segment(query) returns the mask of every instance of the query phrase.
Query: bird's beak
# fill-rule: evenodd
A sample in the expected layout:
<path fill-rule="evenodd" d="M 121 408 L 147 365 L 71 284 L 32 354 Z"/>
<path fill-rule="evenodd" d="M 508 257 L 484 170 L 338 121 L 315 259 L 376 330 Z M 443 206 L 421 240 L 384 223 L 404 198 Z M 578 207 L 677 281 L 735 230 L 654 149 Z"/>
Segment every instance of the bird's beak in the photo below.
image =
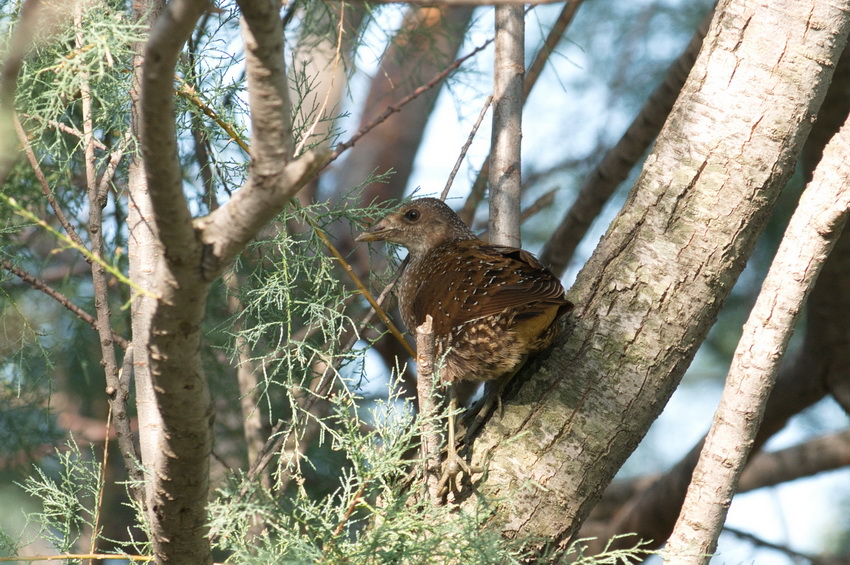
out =
<path fill-rule="evenodd" d="M 386 239 L 386 235 L 389 230 L 385 222 L 382 220 L 377 222 L 365 230 L 358 236 L 355 239 L 356 242 L 365 242 L 382 241 Z"/>

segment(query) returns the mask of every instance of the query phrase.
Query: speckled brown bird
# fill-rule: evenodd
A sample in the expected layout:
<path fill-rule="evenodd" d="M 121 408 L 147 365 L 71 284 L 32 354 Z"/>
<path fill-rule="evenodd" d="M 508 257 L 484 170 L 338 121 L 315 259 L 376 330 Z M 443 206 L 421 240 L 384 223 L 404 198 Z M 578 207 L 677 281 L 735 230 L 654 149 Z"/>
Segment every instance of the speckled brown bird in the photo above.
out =
<path fill-rule="evenodd" d="M 495 381 L 496 385 L 489 393 L 479 414 L 485 416 L 499 399 L 502 389 L 530 355 L 550 346 L 557 333 L 557 319 L 572 308 L 558 279 L 531 254 L 521 249 L 487 244 L 480 240 L 445 203 L 432 197 L 410 201 L 374 224 L 358 237 L 357 241 L 386 241 L 399 244 L 408 249 L 410 262 L 400 278 L 397 294 L 401 316 L 405 325 L 412 332 L 425 321 L 426 314 L 432 317 L 437 365 L 443 364 L 439 378 L 451 385 L 450 410 L 453 414 L 459 402 L 465 405 L 479 382 Z M 437 487 L 440 497 L 450 489 L 457 491 L 456 477 L 462 469 L 469 476 L 472 471 L 457 454 L 454 417 L 448 419 L 447 457 L 443 473 Z"/>
<path fill-rule="evenodd" d="M 510 378 L 530 355 L 550 346 L 557 332 L 557 318 L 572 308 L 558 279 L 531 254 L 521 249 L 487 244 L 477 238 L 448 205 L 435 198 L 423 198 L 410 201 L 374 224 L 358 237 L 357 241 L 386 241 L 400 244 L 408 249 L 410 260 L 400 280 L 397 293 L 402 320 L 410 331 L 423 324 L 426 315 L 432 315 L 437 360 L 444 363 L 440 375 L 444 382 L 458 385 L 457 397 L 462 404 L 475 388 L 464 385 Z"/>

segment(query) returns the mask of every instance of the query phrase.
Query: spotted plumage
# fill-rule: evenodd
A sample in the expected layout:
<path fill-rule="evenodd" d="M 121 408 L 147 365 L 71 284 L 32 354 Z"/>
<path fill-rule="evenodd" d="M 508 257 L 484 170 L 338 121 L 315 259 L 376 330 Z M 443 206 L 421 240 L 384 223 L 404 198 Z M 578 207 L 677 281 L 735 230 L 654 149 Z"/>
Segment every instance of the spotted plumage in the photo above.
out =
<path fill-rule="evenodd" d="M 383 218 L 358 237 L 358 241 L 390 241 L 409 249 L 410 261 L 400 280 L 397 294 L 402 320 L 411 332 L 424 321 L 426 315 L 432 315 L 437 357 L 445 362 L 440 377 L 449 383 L 490 381 L 512 376 L 528 356 L 549 346 L 556 335 L 558 317 L 572 308 L 558 279 L 531 254 L 521 249 L 487 244 L 478 239 L 446 204 L 436 199 L 424 198 L 411 201 Z"/>

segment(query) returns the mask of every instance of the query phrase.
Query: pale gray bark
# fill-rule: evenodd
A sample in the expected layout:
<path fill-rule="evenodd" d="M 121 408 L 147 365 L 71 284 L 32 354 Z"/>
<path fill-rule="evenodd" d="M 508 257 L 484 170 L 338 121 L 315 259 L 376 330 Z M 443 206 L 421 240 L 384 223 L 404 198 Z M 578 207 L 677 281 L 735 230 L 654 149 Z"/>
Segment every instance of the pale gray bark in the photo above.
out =
<path fill-rule="evenodd" d="M 523 91 L 523 105 L 535 85 L 551 55 L 565 34 L 583 0 L 577 0 L 565 4 L 542 45 L 536 54 L 524 78 Z M 476 209 L 483 198 L 488 179 L 490 174 L 489 169 L 490 154 L 488 154 L 481 167 L 462 208 L 457 212 L 460 218 L 469 225 L 473 224 Z"/>
<path fill-rule="evenodd" d="M 812 180 L 806 189 L 791 220 L 748 320 L 734 356 L 722 397 L 693 475 L 683 507 L 665 553 L 667 563 L 707 563 L 714 550 L 745 463 L 749 455 L 782 359 L 807 296 L 845 224 L 850 204 L 850 121 L 829 142 Z"/>
<path fill-rule="evenodd" d="M 740 0 L 727 0 L 719 5 L 694 68 L 630 196 L 568 295 L 577 306 L 565 333 L 549 355 L 536 361 L 517 378 L 530 377 L 505 404 L 503 417 L 490 423 L 476 442 L 473 463 L 489 467 L 483 494 L 497 499 L 523 486 L 513 504 L 499 507 L 496 518 L 507 536 L 537 536 L 563 544 L 571 537 L 613 475 L 660 412 L 704 338 L 743 267 L 782 187 L 794 170 L 795 159 L 809 131 L 848 33 L 847 15 L 841 7 L 813 0 L 772 2 L 769 17 L 754 13 L 762 8 Z"/>
<path fill-rule="evenodd" d="M 850 280 L 846 275 L 850 267 L 850 234 L 845 230 L 826 263 L 808 300 L 807 319 L 802 347 L 796 357 L 783 364 L 774 390 L 770 396 L 754 447 L 756 451 L 774 434 L 784 427 L 790 418 L 850 381 L 850 376 L 843 368 L 850 365 L 850 319 L 845 315 L 850 309 Z M 606 541 L 620 535 L 613 545 L 620 548 L 630 547 L 637 538 L 650 542 L 650 547 L 660 547 L 670 535 L 681 508 L 702 445 L 701 441 L 667 473 L 632 491 L 627 502 L 619 493 L 632 488 L 622 482 L 607 488 L 602 502 L 595 507 L 590 519 L 583 525 L 579 536 L 598 538 L 588 544 L 592 551 L 601 551 Z M 801 160 L 805 177 L 810 179 L 826 144 L 844 123 L 850 111 L 850 51 L 846 47 L 837 67 L 817 119 L 802 151 Z"/>
<path fill-rule="evenodd" d="M 522 111 L 524 99 L 524 6 L 497 5 L 495 9 L 496 22 L 492 136 L 489 166 L 490 211 L 488 232 L 491 243 L 521 248 L 520 225 L 521 193 L 521 161 Z"/>
<path fill-rule="evenodd" d="M 134 382 L 137 413 L 140 463 L 145 470 L 153 468 L 162 431 L 162 422 L 156 402 L 151 378 L 149 353 L 150 327 L 155 302 L 151 295 L 139 294 L 131 303 L 131 326 L 133 350 L 132 377 Z M 157 265 L 162 259 L 162 249 L 159 244 L 143 162 L 138 152 L 134 152 L 128 167 L 127 201 L 128 251 L 128 273 L 131 280 L 140 287 L 149 291 L 153 289 Z M 141 72 L 144 59 L 142 55 L 143 44 L 136 44 L 133 62 L 134 76 L 130 92 L 131 114 L 131 129 L 134 139 L 139 139 L 141 112 Z M 134 3 L 134 16 L 139 22 L 150 26 L 165 6 L 162 0 Z M 153 483 L 147 475 L 144 490 L 143 507 L 153 494 Z M 132 375 L 123 375 L 126 380 Z"/>

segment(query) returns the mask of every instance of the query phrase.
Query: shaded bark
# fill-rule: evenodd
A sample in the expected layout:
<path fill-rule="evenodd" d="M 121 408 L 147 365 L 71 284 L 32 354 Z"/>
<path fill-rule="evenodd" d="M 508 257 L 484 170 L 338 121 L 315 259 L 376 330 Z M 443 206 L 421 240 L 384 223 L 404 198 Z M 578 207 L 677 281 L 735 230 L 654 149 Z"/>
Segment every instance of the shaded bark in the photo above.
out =
<path fill-rule="evenodd" d="M 209 463 L 213 409 L 199 354 L 201 329 L 210 281 L 220 274 L 230 261 L 317 171 L 322 159 L 320 153 L 309 151 L 296 159 L 290 159 L 293 146 L 282 44 L 282 29 L 276 2 L 262 0 L 241 2 L 251 114 L 254 127 L 251 171 L 247 181 L 229 202 L 194 224 L 182 189 L 182 173 L 177 154 L 172 79 L 177 58 L 207 4 L 190 0 L 174 0 L 160 15 L 146 45 L 142 76 L 141 119 L 142 150 L 153 219 L 164 252 L 153 281 L 155 300 L 149 334 L 150 374 L 162 425 L 151 460 L 144 463 L 153 471 L 147 506 L 157 561 L 203 563 L 212 561 L 207 531 L 206 501 L 209 494 Z"/>

